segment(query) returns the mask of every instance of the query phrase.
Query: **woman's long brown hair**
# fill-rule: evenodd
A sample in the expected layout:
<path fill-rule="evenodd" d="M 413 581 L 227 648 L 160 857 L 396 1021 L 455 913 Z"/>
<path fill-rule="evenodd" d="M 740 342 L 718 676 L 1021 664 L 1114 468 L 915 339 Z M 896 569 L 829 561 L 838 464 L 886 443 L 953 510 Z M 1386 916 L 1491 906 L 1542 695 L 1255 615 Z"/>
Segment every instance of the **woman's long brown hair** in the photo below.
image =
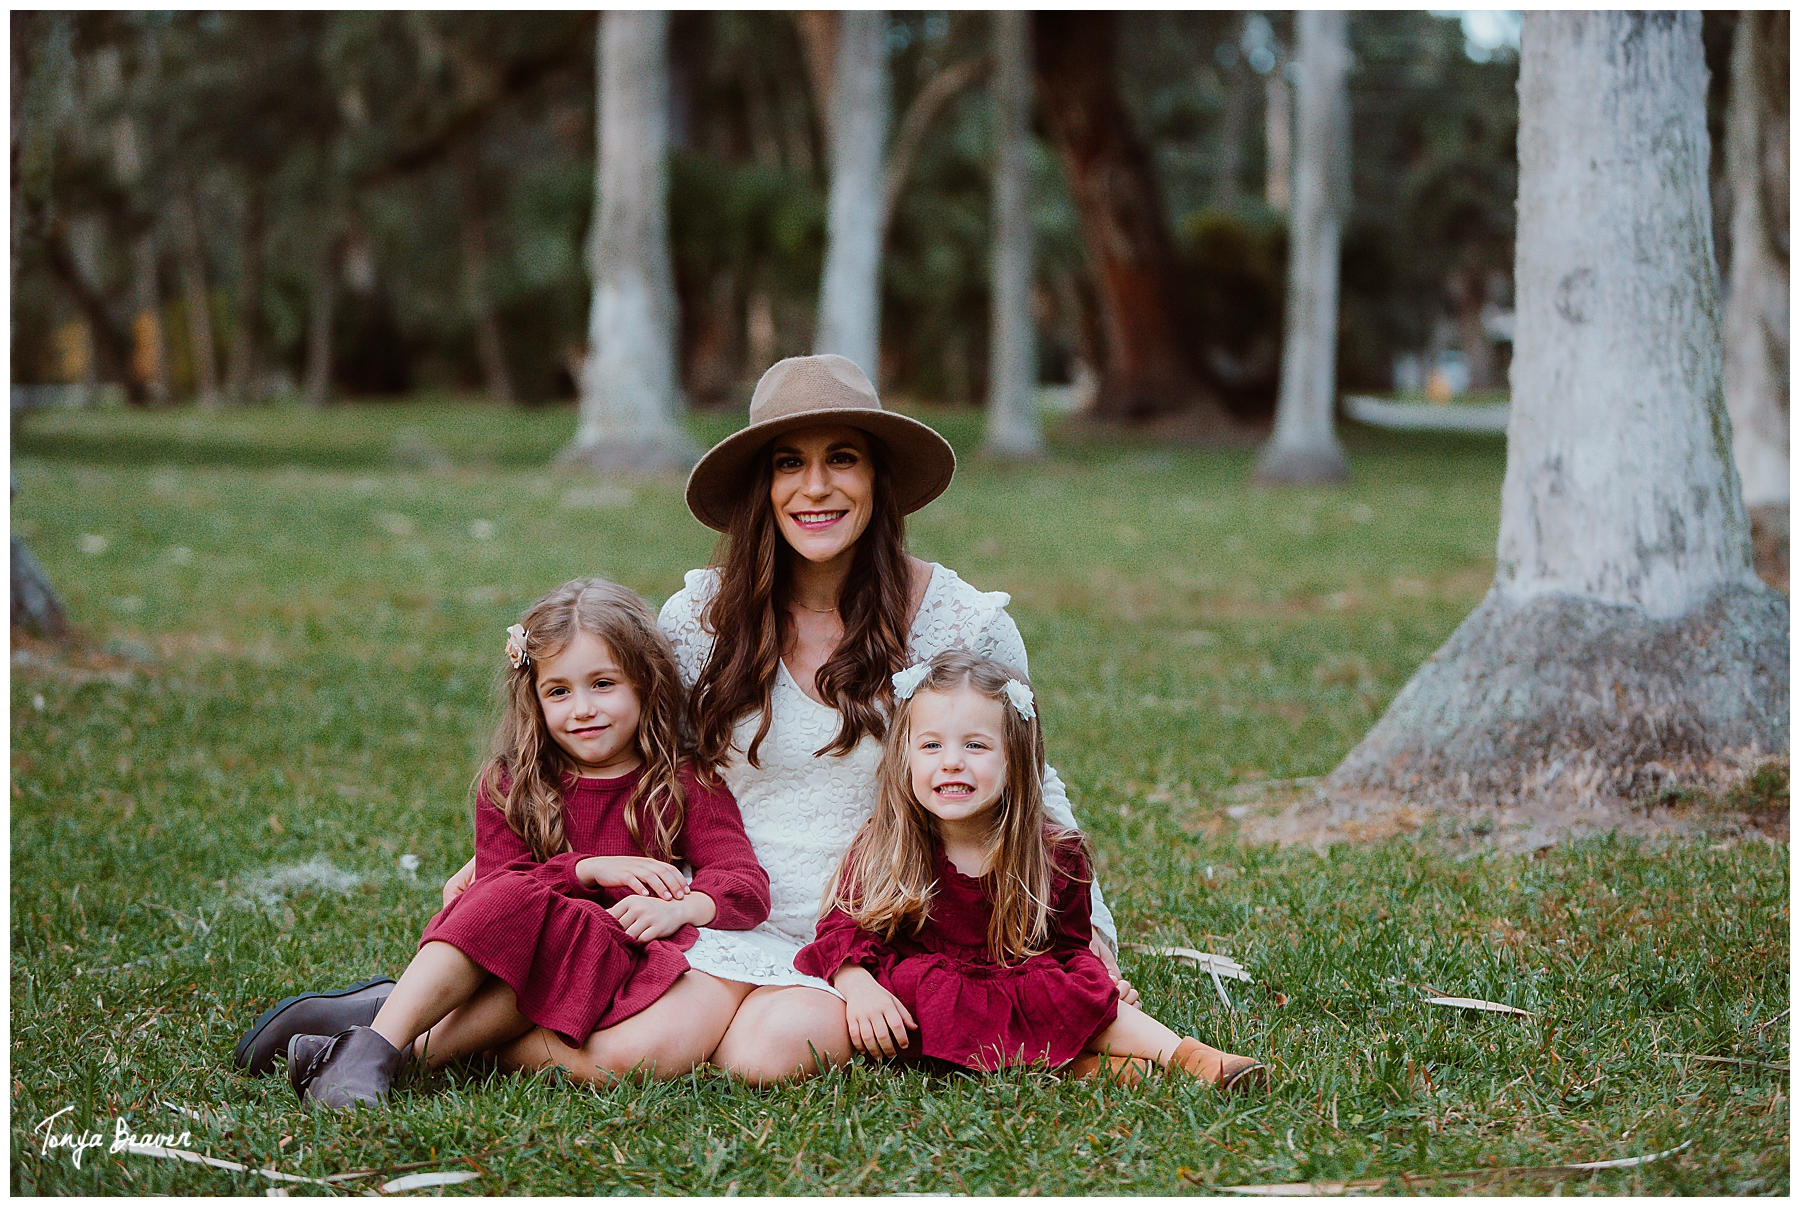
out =
<path fill-rule="evenodd" d="M 903 931 L 916 934 L 926 923 L 934 890 L 932 847 L 938 823 L 913 792 L 909 765 L 911 717 L 919 692 L 950 692 L 965 687 L 1002 704 L 1006 784 L 990 814 L 992 859 L 983 879 L 993 906 L 987 939 L 989 957 L 1002 964 L 1020 962 L 1047 949 L 1051 924 L 1049 904 L 1053 868 L 1050 842 L 1082 841 L 1076 831 L 1047 831 L 1041 784 L 1045 748 L 1038 721 L 1021 715 L 1004 692 L 1009 678 L 1026 684 L 1024 674 L 996 660 L 957 648 L 935 656 L 913 696 L 896 704 L 884 745 L 874 812 L 851 843 L 824 897 L 822 913 L 841 907 L 864 929 L 888 939 Z"/>
<path fill-rule="evenodd" d="M 789 630 L 788 609 L 793 551 L 780 533 L 771 496 L 774 463 L 770 447 L 756 459 L 746 493 L 714 557 L 720 572 L 719 590 L 701 618 L 714 640 L 711 653 L 690 694 L 688 706 L 694 732 L 696 765 L 710 775 L 729 758 L 734 727 L 743 716 L 760 709 L 761 723 L 744 754 L 752 766 L 759 766 L 758 750 L 769 729 L 772 690 Z M 837 735 L 817 755 L 842 755 L 854 748 L 864 735 L 883 737 L 892 696 L 891 675 L 906 664 L 907 615 L 912 577 L 905 551 L 904 519 L 890 481 L 886 449 L 876 437 L 864 432 L 873 465 L 873 515 L 855 547 L 855 556 L 838 602 L 845 633 L 831 656 L 819 669 L 814 681 L 821 696 L 843 716 Z"/>
<path fill-rule="evenodd" d="M 604 642 L 639 698 L 640 718 L 635 740 L 643 771 L 623 811 L 630 837 L 651 857 L 669 860 L 684 819 L 686 799 L 678 778 L 683 699 L 673 652 L 646 603 L 634 593 L 608 580 L 596 578 L 567 582 L 532 605 L 520 622 L 527 631 L 525 664 L 505 671 L 499 689 L 501 716 L 490 757 L 476 777 L 475 786 L 500 806 L 509 824 L 540 862 L 569 849 L 563 819 L 564 795 L 577 776 L 574 764 L 550 735 L 537 696 L 537 670 L 543 660 L 560 654 L 578 630 Z"/>

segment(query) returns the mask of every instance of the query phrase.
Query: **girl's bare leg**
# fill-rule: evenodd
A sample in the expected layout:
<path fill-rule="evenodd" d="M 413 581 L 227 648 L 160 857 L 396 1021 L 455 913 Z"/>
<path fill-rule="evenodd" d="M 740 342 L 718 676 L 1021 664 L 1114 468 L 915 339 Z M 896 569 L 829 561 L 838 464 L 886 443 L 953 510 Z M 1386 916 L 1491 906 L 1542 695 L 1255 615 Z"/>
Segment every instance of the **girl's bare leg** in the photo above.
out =
<path fill-rule="evenodd" d="M 830 992 L 805 986 L 758 986 L 749 990 L 712 1055 L 713 1063 L 757 1086 L 816 1074 L 822 1061 L 827 1067 L 848 1061 L 852 1054 L 843 1000 Z"/>
<path fill-rule="evenodd" d="M 1181 1042 L 1180 1036 L 1137 1007 L 1120 1002 L 1116 1020 L 1089 1042 L 1086 1050 L 1095 1053 L 1107 1053 L 1116 1057 L 1140 1057 L 1152 1059 L 1159 1065 L 1166 1065 Z"/>
<path fill-rule="evenodd" d="M 497 977 L 488 976 L 486 981 L 473 997 L 445 1017 L 415 1042 L 414 1055 L 435 1069 L 458 1058 L 471 1056 L 500 1047 L 532 1030 L 534 1024 L 518 1012 L 514 990 Z"/>
<path fill-rule="evenodd" d="M 564 1067 L 579 1081 L 604 1081 L 641 1071 L 661 1080 L 681 1076 L 705 1062 L 724 1034 L 743 998 L 754 987 L 689 970 L 654 1004 L 616 1026 L 592 1034 L 580 1048 L 572 1048 L 552 1032 L 534 1027 L 495 1052 L 502 1068 L 536 1070 L 554 1066 Z"/>
<path fill-rule="evenodd" d="M 374 1019 L 371 1027 L 397 1049 L 404 1049 L 456 1008 L 474 997 L 490 974 L 457 947 L 443 942 L 429 942 L 420 948 Z"/>

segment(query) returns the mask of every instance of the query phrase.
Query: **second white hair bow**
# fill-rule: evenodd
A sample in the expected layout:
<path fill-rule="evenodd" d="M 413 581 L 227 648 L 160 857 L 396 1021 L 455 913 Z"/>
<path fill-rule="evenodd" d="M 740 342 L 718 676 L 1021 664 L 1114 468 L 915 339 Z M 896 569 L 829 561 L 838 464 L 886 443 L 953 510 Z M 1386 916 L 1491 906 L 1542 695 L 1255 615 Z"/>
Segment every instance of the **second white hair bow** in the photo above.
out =
<path fill-rule="evenodd" d="M 1022 717 L 1029 720 L 1035 717 L 1034 694 L 1028 686 L 1015 679 L 1009 679 L 1004 686 L 1004 691 L 1015 708 Z"/>
<path fill-rule="evenodd" d="M 930 668 L 928 663 L 920 662 L 894 673 L 891 677 L 896 700 L 910 699 L 920 685 L 929 674 Z"/>
<path fill-rule="evenodd" d="M 509 627 L 507 631 L 506 653 L 514 669 L 518 669 L 529 661 L 526 646 L 528 631 L 521 625 L 516 624 Z"/>

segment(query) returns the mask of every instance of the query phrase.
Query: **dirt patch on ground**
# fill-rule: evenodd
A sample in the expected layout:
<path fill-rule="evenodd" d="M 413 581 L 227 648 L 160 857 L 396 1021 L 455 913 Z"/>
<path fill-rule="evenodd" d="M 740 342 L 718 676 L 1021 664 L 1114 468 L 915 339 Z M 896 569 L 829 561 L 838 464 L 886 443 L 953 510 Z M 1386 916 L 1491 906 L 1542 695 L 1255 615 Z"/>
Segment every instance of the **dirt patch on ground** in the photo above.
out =
<path fill-rule="evenodd" d="M 1430 835 L 1452 845 L 1524 852 L 1546 848 L 1563 840 L 1610 832 L 1633 837 L 1682 837 L 1720 841 L 1789 841 L 1789 809 L 1783 804 L 1748 809 L 1724 807 L 1713 801 L 1677 801 L 1666 804 L 1648 804 L 1621 799 L 1535 800 L 1504 807 L 1454 804 L 1439 805 L 1382 794 L 1328 796 L 1316 781 L 1272 781 L 1263 791 L 1246 784 L 1236 790 L 1239 800 L 1224 811 L 1235 824 L 1237 840 L 1252 845 L 1307 845 L 1318 851 L 1336 843 L 1373 843 L 1399 837 Z"/>

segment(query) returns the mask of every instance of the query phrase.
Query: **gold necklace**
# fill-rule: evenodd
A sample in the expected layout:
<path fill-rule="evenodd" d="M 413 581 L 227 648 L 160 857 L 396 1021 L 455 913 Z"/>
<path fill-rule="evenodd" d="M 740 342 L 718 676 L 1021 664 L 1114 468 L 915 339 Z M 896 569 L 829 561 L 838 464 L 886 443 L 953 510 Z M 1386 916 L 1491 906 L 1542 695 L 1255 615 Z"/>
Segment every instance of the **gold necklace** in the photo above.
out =
<path fill-rule="evenodd" d="M 798 606 L 808 611 L 820 614 L 832 614 L 837 612 L 837 607 L 822 609 L 814 608 L 797 600 L 790 600 L 791 605 Z"/>

